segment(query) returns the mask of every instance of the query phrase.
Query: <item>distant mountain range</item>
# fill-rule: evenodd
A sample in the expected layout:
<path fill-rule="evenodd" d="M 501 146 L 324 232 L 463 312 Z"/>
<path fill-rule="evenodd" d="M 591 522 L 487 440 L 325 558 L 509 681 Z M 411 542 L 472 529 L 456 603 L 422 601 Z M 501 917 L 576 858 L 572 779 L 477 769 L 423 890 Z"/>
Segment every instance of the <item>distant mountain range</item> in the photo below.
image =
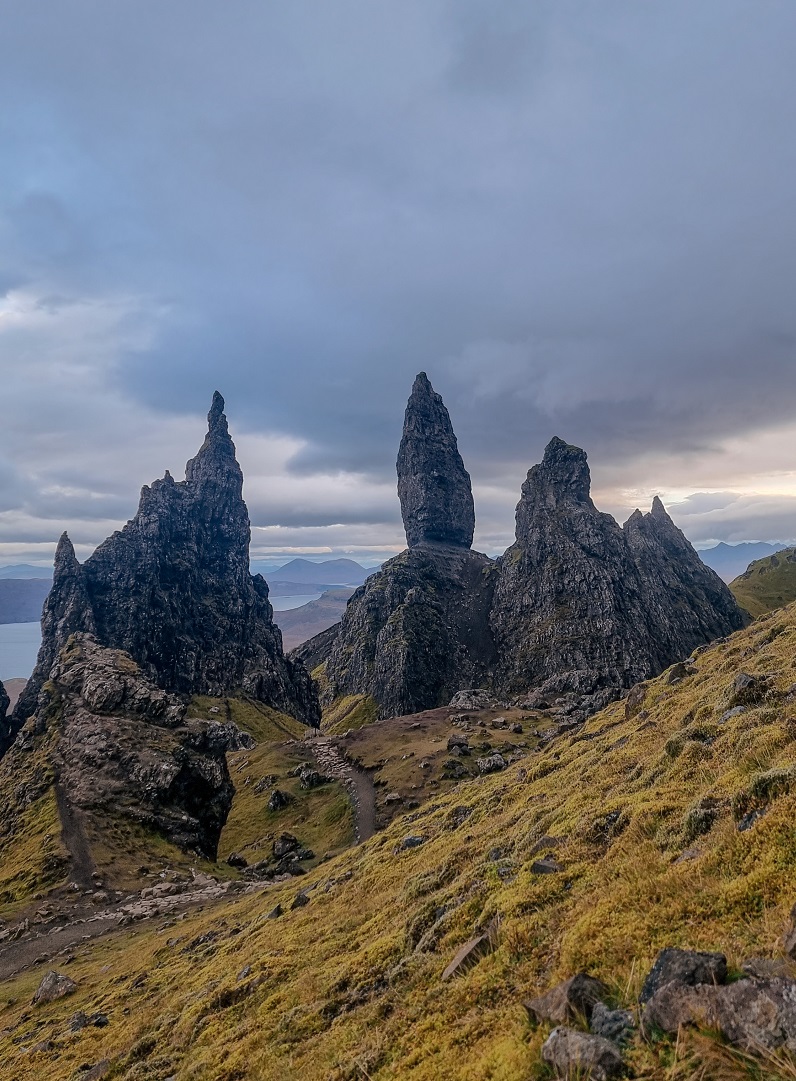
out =
<path fill-rule="evenodd" d="M 350 586 L 325 591 L 319 598 L 297 608 L 274 613 L 274 621 L 279 627 L 282 633 L 284 650 L 287 652 L 330 627 L 341 619 L 353 590 Z"/>
<path fill-rule="evenodd" d="M 52 579 L 53 573 L 52 568 L 34 566 L 24 563 L 0 567 L 0 580 L 11 579 Z"/>
<path fill-rule="evenodd" d="M 699 554 L 703 562 L 714 570 L 727 584 L 744 572 L 753 561 L 762 559 L 786 548 L 787 544 L 762 542 L 744 542 L 733 545 L 721 542 L 714 547 L 700 551 Z"/>

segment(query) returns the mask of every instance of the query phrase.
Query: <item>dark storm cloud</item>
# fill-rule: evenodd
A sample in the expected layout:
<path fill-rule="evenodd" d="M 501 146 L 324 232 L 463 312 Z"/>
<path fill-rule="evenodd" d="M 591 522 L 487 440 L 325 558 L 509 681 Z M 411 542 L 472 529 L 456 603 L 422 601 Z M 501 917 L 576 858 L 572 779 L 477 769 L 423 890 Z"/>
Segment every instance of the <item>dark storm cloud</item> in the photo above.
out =
<path fill-rule="evenodd" d="M 37 491 L 29 500 L 31 517 L 107 516 L 165 466 L 143 443 L 159 436 L 138 419 L 154 412 L 167 424 L 203 413 L 214 387 L 223 389 L 237 430 L 282 434 L 296 441 L 281 470 L 307 486 L 294 501 L 286 490 L 254 500 L 253 520 L 266 525 L 385 524 L 385 544 L 399 538 L 392 485 L 402 410 L 414 373 L 423 367 L 447 399 L 472 478 L 494 490 L 480 505 L 480 533 L 502 543 L 525 471 L 554 432 L 587 447 L 592 464 L 615 472 L 630 487 L 637 459 L 689 459 L 693 487 L 732 487 L 733 476 L 700 476 L 700 464 L 727 442 L 786 424 L 796 414 L 796 139 L 795 7 L 790 0 L 674 0 L 657 6 L 628 0 L 546 0 L 536 3 L 447 0 L 268 2 L 44 0 L 28 5 L 2 3 L 0 165 L 0 284 L 30 300 L 10 338 L 0 336 L 2 371 L 14 368 L 15 467 Z M 335 509 L 322 500 L 327 478 L 344 472 L 375 488 Z M 142 450 L 109 464 L 104 451 L 114 432 Z M 40 373 L 47 356 L 77 379 L 56 386 Z M 184 427 L 162 454 L 191 451 Z M 34 467 L 20 430 L 39 433 Z M 262 467 L 249 458 L 247 478 Z"/>

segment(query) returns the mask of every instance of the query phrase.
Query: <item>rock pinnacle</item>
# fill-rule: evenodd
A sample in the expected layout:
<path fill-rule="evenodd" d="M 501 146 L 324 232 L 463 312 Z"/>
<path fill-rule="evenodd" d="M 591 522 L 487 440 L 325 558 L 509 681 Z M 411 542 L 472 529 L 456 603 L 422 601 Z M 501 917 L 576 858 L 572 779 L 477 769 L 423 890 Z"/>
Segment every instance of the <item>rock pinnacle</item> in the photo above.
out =
<path fill-rule="evenodd" d="M 425 373 L 421 372 L 415 380 L 406 410 L 402 438 L 397 459 L 398 491 L 408 546 L 413 547 L 424 542 L 435 542 L 469 549 L 473 539 L 475 516 L 470 477 L 461 458 L 448 412 L 440 395 L 435 392 Z"/>

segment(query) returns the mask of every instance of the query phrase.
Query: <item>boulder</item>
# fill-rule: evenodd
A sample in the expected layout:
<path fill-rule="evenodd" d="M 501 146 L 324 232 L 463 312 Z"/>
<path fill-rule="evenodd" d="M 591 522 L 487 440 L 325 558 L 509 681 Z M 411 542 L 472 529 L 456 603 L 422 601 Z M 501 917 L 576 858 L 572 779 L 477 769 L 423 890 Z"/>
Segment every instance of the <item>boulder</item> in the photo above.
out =
<path fill-rule="evenodd" d="M 727 977 L 727 963 L 724 954 L 685 950 L 677 948 L 666 948 L 659 953 L 650 971 L 646 977 L 640 995 L 640 1001 L 644 1003 L 651 999 L 657 990 L 672 981 L 693 986 L 699 984 L 723 984 Z"/>
<path fill-rule="evenodd" d="M 594 1034 L 618 1044 L 626 1042 L 631 1036 L 635 1028 L 635 1024 L 632 1012 L 628 1010 L 616 1009 L 610 1009 L 603 1002 L 599 1001 L 594 1004 L 590 1022 L 590 1030 Z"/>
<path fill-rule="evenodd" d="M 757 705 L 764 699 L 767 691 L 766 679 L 740 671 L 735 677 L 727 698 L 727 705 L 730 709 L 740 707 L 748 707 Z"/>
<path fill-rule="evenodd" d="M 645 1003 L 642 1016 L 642 1025 L 646 1033 L 656 1029 L 675 1035 L 681 1026 L 692 1025 L 703 1027 L 717 1027 L 717 998 L 719 987 L 714 984 L 701 984 L 693 985 L 677 980 L 673 980 L 657 987 Z"/>
<path fill-rule="evenodd" d="M 275 789 L 270 795 L 267 804 L 268 810 L 273 812 L 286 808 L 293 799 L 289 794 L 284 792 L 279 789 Z"/>
<path fill-rule="evenodd" d="M 796 981 L 784 978 L 764 979 L 749 978 L 735 982 L 717 990 L 717 1022 L 724 1038 L 734 1045 L 751 1052 L 770 1051 L 785 1047 L 790 1052 L 796 1051 Z"/>
<path fill-rule="evenodd" d="M 526 1009 L 538 1022 L 547 1021 L 557 1024 L 562 1024 L 582 1018 L 590 1019 L 596 1003 L 603 1001 L 608 992 L 606 986 L 600 981 L 583 973 L 578 973 L 539 996 L 524 1003 Z"/>
<path fill-rule="evenodd" d="M 275 858 L 280 859 L 297 850 L 301 847 L 300 841 L 293 835 L 287 832 L 283 832 L 273 843 L 273 854 Z"/>
<path fill-rule="evenodd" d="M 487 774 L 504 770 L 507 766 L 507 762 L 500 753 L 496 752 L 493 754 L 476 759 L 477 768 L 481 774 Z"/>
<path fill-rule="evenodd" d="M 543 1045 L 541 1053 L 544 1061 L 552 1065 L 559 1077 L 581 1081 L 607 1081 L 611 1078 L 617 1077 L 622 1073 L 623 1065 L 621 1054 L 614 1043 L 599 1036 L 564 1027 L 556 1027 Z"/>
<path fill-rule="evenodd" d="M 448 703 L 451 708 L 470 711 L 485 710 L 495 708 L 497 704 L 494 699 L 487 690 L 478 688 L 472 689 L 459 690 Z"/>
<path fill-rule="evenodd" d="M 73 993 L 77 988 L 77 983 L 69 977 L 54 970 L 49 970 L 41 981 L 33 997 L 33 1004 L 38 1005 L 50 1003 Z"/>

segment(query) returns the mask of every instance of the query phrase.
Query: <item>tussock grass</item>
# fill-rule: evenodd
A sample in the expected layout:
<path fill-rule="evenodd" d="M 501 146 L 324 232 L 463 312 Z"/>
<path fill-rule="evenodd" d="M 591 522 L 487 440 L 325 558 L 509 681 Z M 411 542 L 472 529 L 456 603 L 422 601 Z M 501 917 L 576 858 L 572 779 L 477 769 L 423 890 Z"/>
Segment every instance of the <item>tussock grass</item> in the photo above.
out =
<path fill-rule="evenodd" d="M 72 1079 L 81 1063 L 112 1059 L 111 1077 L 125 1081 L 321 1081 L 410 1079 L 414 1081 L 523 1081 L 550 1077 L 538 1054 L 548 1030 L 531 1027 L 520 1001 L 582 968 L 607 982 L 618 1004 L 631 1005 L 657 950 L 668 945 L 724 951 L 734 972 L 748 956 L 773 956 L 796 893 L 796 792 L 754 781 L 759 772 L 791 770 L 796 764 L 792 731 L 796 606 L 771 616 L 783 627 L 772 639 L 765 619 L 696 658 L 697 674 L 673 686 L 650 680 L 642 713 L 626 720 L 623 703 L 615 703 L 590 720 L 581 731 L 532 754 L 503 773 L 458 785 L 368 840 L 315 868 L 301 880 L 209 909 L 156 931 L 132 929 L 84 947 L 69 970 L 80 986 L 71 998 L 32 1011 L 27 1005 L 42 969 L 10 981 L 3 989 L 1 1077 Z M 627 1056 L 635 1076 L 656 1081 L 794 1081 L 794 1066 L 785 1055 L 755 1060 L 726 1047 L 709 1034 L 687 1034 L 681 1041 L 636 1041 Z M 439 977 L 457 948 L 500 916 L 499 947 L 464 974 L 443 984 Z M 734 675 L 740 669 L 769 676 L 771 692 L 764 704 L 720 723 Z M 762 814 L 748 830 L 738 831 L 732 805 L 742 792 L 752 792 Z M 70 1034 L 67 1019 L 78 1009 L 107 1011 L 110 1026 Z M 665 744 L 677 734 L 703 721 L 711 729 L 671 756 Z M 542 845 L 563 867 L 557 875 L 533 873 Z M 33 1056 L 26 1049 L 42 1039 L 54 1039 L 56 1050 Z M 289 911 L 298 886 L 309 891 L 310 905 Z M 401 851 L 400 841 L 409 834 L 425 838 L 419 847 Z M 287 911 L 276 921 L 265 917 L 278 901 Z"/>

